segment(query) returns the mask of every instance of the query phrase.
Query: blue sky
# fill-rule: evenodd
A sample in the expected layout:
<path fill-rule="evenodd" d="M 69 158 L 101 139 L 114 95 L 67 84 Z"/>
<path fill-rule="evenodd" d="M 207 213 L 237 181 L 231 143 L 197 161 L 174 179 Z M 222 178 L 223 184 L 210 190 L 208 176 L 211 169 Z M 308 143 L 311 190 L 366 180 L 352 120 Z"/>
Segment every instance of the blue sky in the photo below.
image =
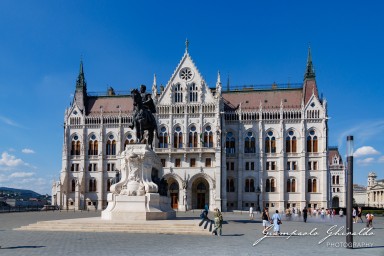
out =
<path fill-rule="evenodd" d="M 384 178 L 384 109 L 382 104 L 384 93 L 384 34 L 383 3 L 379 1 L 362 2 L 357 1 L 237 1 L 118 1 L 24 1 L 2 0 L 0 4 L 0 186 L 34 189 L 37 192 L 50 194 L 52 179 L 58 179 L 61 167 L 61 155 L 63 136 L 63 114 L 71 101 L 81 57 L 84 62 L 85 75 L 89 91 L 104 92 L 110 85 L 118 91 L 127 91 L 143 83 L 151 86 L 155 72 L 159 84 L 166 84 L 184 53 L 186 37 L 190 42 L 189 52 L 210 87 L 214 87 L 218 69 L 222 74 L 224 81 L 229 73 L 231 85 L 302 82 L 306 62 L 308 45 L 311 45 L 313 59 L 319 91 L 328 100 L 329 128 L 329 145 L 338 146 L 344 156 L 346 135 L 354 135 L 356 151 L 354 173 L 355 183 L 365 184 L 368 171 L 375 171 L 380 178 Z"/>

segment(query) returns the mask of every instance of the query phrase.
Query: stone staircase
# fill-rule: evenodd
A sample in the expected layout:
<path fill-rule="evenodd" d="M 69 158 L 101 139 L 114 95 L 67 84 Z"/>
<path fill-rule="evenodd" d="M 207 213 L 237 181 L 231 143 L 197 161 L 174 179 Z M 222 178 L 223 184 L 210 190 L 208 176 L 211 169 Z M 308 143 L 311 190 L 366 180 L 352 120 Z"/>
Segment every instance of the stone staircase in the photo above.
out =
<path fill-rule="evenodd" d="M 199 225 L 199 221 L 195 219 L 186 219 L 163 220 L 143 221 L 121 222 L 103 220 L 97 217 L 95 218 L 89 218 L 71 219 L 47 221 L 42 221 L 15 229 L 15 230 L 32 231 L 56 231 L 79 232 L 115 232 L 138 233 L 169 234 L 200 235 L 210 235 L 211 233 L 206 230 L 211 230 L 212 226 L 207 222 L 203 225 Z"/>

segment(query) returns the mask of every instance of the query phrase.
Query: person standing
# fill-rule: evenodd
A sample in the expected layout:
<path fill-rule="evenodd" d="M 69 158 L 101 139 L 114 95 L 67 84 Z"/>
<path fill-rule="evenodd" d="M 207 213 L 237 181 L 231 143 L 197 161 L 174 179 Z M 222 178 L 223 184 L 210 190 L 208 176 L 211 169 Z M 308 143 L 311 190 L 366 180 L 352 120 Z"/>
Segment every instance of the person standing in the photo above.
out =
<path fill-rule="evenodd" d="M 264 235 L 267 234 L 268 229 L 270 222 L 270 217 L 268 212 L 268 208 L 264 208 L 262 214 L 262 222 L 264 223 L 262 223 L 264 230 L 263 228 L 263 233 Z"/>
<path fill-rule="evenodd" d="M 254 210 L 252 206 L 251 206 L 249 210 L 249 214 L 250 220 L 253 220 L 254 218 Z"/>
<path fill-rule="evenodd" d="M 353 208 L 352 213 L 352 215 L 353 223 L 357 223 L 356 216 L 357 215 L 356 208 Z"/>
<path fill-rule="evenodd" d="M 358 207 L 358 211 L 357 216 L 358 216 L 356 222 L 360 219 L 362 224 L 364 222 L 362 218 L 362 208 L 360 207 Z"/>
<path fill-rule="evenodd" d="M 302 212 L 303 212 L 303 217 L 305 224 L 307 220 L 307 217 L 308 211 L 306 207 L 305 206 Z"/>
<path fill-rule="evenodd" d="M 372 215 L 369 211 L 366 216 L 367 222 L 367 228 L 371 228 L 369 227 L 373 228 L 373 217 L 374 219 L 373 213 Z"/>
<path fill-rule="evenodd" d="M 214 211 L 214 230 L 212 231 L 212 235 L 216 235 L 221 236 L 222 234 L 222 226 L 223 218 L 222 214 L 218 208 L 215 208 Z"/>
<path fill-rule="evenodd" d="M 280 233 L 280 225 L 282 224 L 280 216 L 278 213 L 278 211 L 277 209 L 274 215 L 273 215 L 271 220 L 272 220 L 274 227 L 274 235 L 279 235 Z"/>

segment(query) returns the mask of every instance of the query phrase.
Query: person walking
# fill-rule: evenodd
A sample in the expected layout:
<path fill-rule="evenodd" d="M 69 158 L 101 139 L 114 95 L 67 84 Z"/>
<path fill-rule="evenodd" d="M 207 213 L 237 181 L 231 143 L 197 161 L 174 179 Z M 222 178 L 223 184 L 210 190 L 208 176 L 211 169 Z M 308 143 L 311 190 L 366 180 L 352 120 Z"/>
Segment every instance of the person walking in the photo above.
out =
<path fill-rule="evenodd" d="M 357 218 L 356 223 L 360 218 L 361 222 L 362 224 L 364 222 L 362 218 L 362 209 L 363 208 L 359 207 L 358 208 Z"/>
<path fill-rule="evenodd" d="M 371 228 L 369 227 L 373 228 L 373 221 L 374 215 L 369 212 L 368 212 L 366 216 L 367 222 L 367 228 Z"/>
<path fill-rule="evenodd" d="M 357 218 L 356 220 L 357 213 L 356 208 L 353 208 L 352 213 L 352 215 L 353 223 L 357 223 Z"/>
<path fill-rule="evenodd" d="M 263 232 L 262 232 L 264 235 L 267 234 L 268 228 L 270 224 L 270 217 L 268 212 L 268 208 L 264 208 L 262 214 L 262 218 Z"/>
<path fill-rule="evenodd" d="M 278 211 L 277 209 L 274 215 L 273 215 L 271 219 L 273 223 L 274 227 L 274 235 L 280 235 L 280 225 L 282 224 L 280 214 L 279 216 Z"/>
<path fill-rule="evenodd" d="M 249 210 L 249 214 L 250 220 L 253 220 L 254 218 L 254 210 L 252 206 L 251 206 Z"/>
<path fill-rule="evenodd" d="M 307 220 L 307 217 L 308 211 L 306 207 L 305 206 L 302 212 L 303 212 L 303 217 L 305 224 Z"/>
<path fill-rule="evenodd" d="M 214 230 L 212 231 L 212 235 L 216 235 L 221 236 L 222 234 L 222 226 L 223 218 L 222 214 L 218 208 L 215 208 L 214 211 Z"/>

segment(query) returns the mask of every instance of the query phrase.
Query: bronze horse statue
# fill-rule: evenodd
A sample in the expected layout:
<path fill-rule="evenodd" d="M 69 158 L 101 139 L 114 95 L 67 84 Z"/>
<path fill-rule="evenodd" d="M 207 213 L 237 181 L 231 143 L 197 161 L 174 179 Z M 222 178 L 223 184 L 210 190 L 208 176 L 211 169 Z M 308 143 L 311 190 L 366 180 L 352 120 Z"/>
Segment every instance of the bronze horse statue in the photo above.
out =
<path fill-rule="evenodd" d="M 140 92 L 136 89 L 132 89 L 131 93 L 133 100 L 134 112 L 132 124 L 129 128 L 134 129 L 135 127 L 136 133 L 137 143 L 143 143 L 145 138 L 144 137 L 144 131 L 147 131 L 148 133 L 147 145 L 150 145 L 151 149 L 153 149 L 152 145 L 154 137 L 154 133 L 155 131 L 158 138 L 157 129 L 157 124 L 154 116 L 151 110 L 155 108 L 154 104 L 151 98 L 148 104 L 151 104 L 151 106 L 144 105 L 142 99 Z"/>

